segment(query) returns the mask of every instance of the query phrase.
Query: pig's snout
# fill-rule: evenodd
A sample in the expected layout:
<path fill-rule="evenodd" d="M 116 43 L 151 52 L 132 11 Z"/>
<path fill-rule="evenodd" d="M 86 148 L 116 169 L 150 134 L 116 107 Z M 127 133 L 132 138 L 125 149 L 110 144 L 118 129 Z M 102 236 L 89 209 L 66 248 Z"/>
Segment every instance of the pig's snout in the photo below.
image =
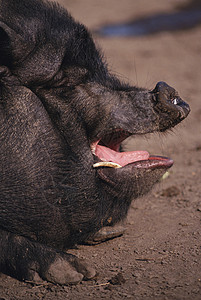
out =
<path fill-rule="evenodd" d="M 158 109 L 163 112 L 173 115 L 181 121 L 182 119 L 186 118 L 190 111 L 190 109 L 189 105 L 182 100 L 179 96 L 178 92 L 173 88 L 164 82 L 160 82 L 159 81 L 153 91 L 150 92 L 153 94 L 153 98 L 156 104 L 154 108 Z"/>

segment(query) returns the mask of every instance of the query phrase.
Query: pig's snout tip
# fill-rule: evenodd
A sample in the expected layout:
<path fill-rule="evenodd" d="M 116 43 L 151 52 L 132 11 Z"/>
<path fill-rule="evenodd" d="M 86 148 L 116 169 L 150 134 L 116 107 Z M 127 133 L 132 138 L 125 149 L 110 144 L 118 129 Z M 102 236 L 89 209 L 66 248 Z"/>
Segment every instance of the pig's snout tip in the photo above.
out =
<path fill-rule="evenodd" d="M 180 98 L 178 92 L 173 88 L 166 83 L 162 81 L 160 82 L 158 82 L 155 87 L 151 92 L 154 96 L 154 100 L 161 105 L 162 105 L 167 108 L 169 107 L 170 110 L 174 110 L 174 109 L 179 111 L 180 117 L 182 119 L 186 118 L 190 111 L 190 106 Z"/>

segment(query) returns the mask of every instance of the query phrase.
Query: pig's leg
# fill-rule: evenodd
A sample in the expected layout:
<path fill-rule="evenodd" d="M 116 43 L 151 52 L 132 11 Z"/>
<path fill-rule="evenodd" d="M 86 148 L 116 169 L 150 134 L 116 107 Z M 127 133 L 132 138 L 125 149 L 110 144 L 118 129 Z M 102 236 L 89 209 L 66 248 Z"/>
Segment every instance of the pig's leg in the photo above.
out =
<path fill-rule="evenodd" d="M 107 226 L 102 228 L 90 238 L 84 242 L 84 244 L 93 245 L 101 243 L 107 241 L 107 240 L 115 238 L 120 236 L 123 235 L 126 230 L 126 227 L 122 225 L 118 224 L 117 225 L 111 226 Z"/>
<path fill-rule="evenodd" d="M 0 271 L 15 277 L 20 280 L 31 281 L 37 283 L 43 280 L 59 284 L 74 284 L 79 282 L 83 279 L 89 279 L 95 277 L 95 271 L 84 262 L 80 260 L 76 257 L 70 254 L 63 253 L 39 243 L 31 241 L 24 237 L 20 236 L 1 230 L 0 231 Z"/>

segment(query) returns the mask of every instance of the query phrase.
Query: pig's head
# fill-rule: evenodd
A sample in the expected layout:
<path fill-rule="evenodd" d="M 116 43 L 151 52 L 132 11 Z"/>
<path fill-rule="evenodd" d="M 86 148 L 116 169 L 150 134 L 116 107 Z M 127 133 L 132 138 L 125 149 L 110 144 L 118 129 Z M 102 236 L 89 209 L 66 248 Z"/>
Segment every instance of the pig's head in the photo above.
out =
<path fill-rule="evenodd" d="M 121 82 L 109 73 L 100 53 L 96 48 L 90 35 L 83 25 L 75 22 L 66 11 L 55 4 L 45 4 L 37 0 L 33 0 L 33 5 L 26 7 L 26 1 L 18 0 L 2 0 L 0 11 L 0 32 L 1 48 L 0 52 L 1 74 L 1 80 L 5 88 L 13 84 L 31 96 L 24 102 L 29 116 L 33 111 L 29 109 L 34 106 L 37 98 L 38 107 L 34 108 L 35 116 L 34 126 L 39 126 L 45 140 L 48 133 L 52 130 L 52 140 L 49 146 L 48 154 L 50 158 L 48 163 L 54 164 L 54 168 L 47 167 L 47 177 L 52 176 L 57 185 L 48 186 L 48 190 L 52 189 L 54 197 L 58 197 L 63 185 L 65 184 L 65 194 L 60 204 L 64 207 L 68 205 L 70 197 L 81 200 L 75 200 L 73 205 L 79 205 L 84 209 L 89 205 L 96 207 L 96 215 L 100 215 L 102 225 L 106 224 L 111 215 L 114 223 L 125 216 L 132 199 L 147 192 L 173 164 L 172 160 L 166 157 L 152 156 L 146 151 L 120 152 L 120 145 L 126 138 L 132 135 L 141 135 L 157 131 L 162 132 L 173 127 L 185 118 L 190 110 L 188 105 L 182 100 L 174 89 L 163 82 L 159 82 L 152 91 L 130 86 Z M 51 152 L 52 143 L 56 148 Z M 28 126 L 32 126 L 30 117 Z M 71 186 L 76 186 L 74 191 Z"/>

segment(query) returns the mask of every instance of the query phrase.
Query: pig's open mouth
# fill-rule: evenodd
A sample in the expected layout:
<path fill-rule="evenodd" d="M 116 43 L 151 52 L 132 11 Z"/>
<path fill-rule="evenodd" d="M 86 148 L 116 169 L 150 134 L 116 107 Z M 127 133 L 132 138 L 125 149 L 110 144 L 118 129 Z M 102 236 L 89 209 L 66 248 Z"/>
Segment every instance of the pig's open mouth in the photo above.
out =
<path fill-rule="evenodd" d="M 124 152 L 120 152 L 120 148 L 121 142 L 125 140 L 128 136 L 132 135 L 130 133 L 120 129 L 111 132 L 111 133 L 104 135 L 104 137 L 97 141 L 92 143 L 91 146 L 92 153 L 96 156 L 97 162 L 92 166 L 95 168 L 106 167 L 121 168 L 127 166 L 125 165 L 134 164 L 132 165 L 139 168 L 142 164 L 140 163 L 143 162 L 143 167 L 150 168 L 158 168 L 156 167 L 168 168 L 172 166 L 173 162 L 170 158 L 159 156 L 152 156 L 146 151 L 138 151 Z"/>

